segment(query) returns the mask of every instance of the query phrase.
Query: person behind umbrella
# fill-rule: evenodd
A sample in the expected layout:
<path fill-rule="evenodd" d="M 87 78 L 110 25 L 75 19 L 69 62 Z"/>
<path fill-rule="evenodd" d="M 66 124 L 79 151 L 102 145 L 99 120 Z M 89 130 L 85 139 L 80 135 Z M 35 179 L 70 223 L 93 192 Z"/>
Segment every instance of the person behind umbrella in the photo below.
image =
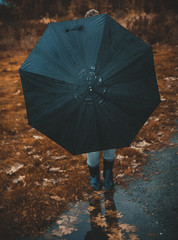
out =
<path fill-rule="evenodd" d="M 110 190 L 114 188 L 113 175 L 112 171 L 115 158 L 116 149 L 111 149 L 107 150 L 104 150 L 103 153 L 103 172 L 104 182 L 105 188 Z M 90 179 L 91 179 L 90 183 L 94 190 L 99 190 L 101 189 L 100 172 L 99 167 L 100 151 L 95 151 L 97 152 L 93 152 L 87 153 L 87 162 L 89 169 L 90 175 Z M 94 16 L 99 15 L 99 12 L 97 10 L 93 9 L 90 10 L 85 13 L 85 18 Z"/>

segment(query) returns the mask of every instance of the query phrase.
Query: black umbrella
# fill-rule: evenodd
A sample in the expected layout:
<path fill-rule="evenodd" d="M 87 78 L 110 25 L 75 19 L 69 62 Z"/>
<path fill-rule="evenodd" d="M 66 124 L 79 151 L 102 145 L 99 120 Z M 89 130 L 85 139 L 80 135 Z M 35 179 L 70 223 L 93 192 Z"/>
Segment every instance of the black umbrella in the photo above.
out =
<path fill-rule="evenodd" d="M 66 149 L 74 155 L 93 151 L 104 150 L 113 148 L 128 147 L 136 136 L 139 131 L 160 102 L 160 97 L 158 89 L 153 58 L 152 47 L 127 30 L 106 14 L 102 14 L 97 16 L 69 21 L 54 23 L 50 23 L 39 41 L 19 70 L 26 104 L 28 121 L 30 125 L 56 142 Z"/>

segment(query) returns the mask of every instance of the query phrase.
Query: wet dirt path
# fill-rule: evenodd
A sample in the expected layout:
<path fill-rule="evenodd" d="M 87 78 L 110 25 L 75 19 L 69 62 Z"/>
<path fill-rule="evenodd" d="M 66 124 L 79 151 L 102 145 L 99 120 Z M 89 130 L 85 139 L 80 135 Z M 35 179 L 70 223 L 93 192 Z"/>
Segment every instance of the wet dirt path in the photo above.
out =
<path fill-rule="evenodd" d="M 93 199 L 102 198 L 103 192 L 95 194 L 89 186 L 89 174 L 86 162 L 86 154 L 73 156 L 51 140 L 28 125 L 24 99 L 18 69 L 27 57 L 30 52 L 18 51 L 0 51 L 0 172 L 1 176 L 0 181 L 0 238 L 8 240 L 13 239 L 18 239 L 25 235 L 34 237 L 45 233 L 49 227 L 58 219 L 59 215 L 68 210 L 68 203 L 75 203 L 80 201 L 88 201 L 91 195 Z M 167 145 L 171 147 L 174 143 L 169 142 L 170 135 L 176 131 L 176 126 L 175 121 L 176 117 L 177 85 L 178 70 L 177 61 L 178 46 L 165 45 L 153 45 L 156 73 L 162 102 L 143 127 L 134 141 L 130 148 L 117 149 L 117 155 L 114 167 L 114 180 L 119 189 L 128 189 L 131 182 L 136 179 L 148 179 L 144 175 L 144 167 L 148 160 L 148 152 L 160 149 Z M 99 165 L 102 173 L 102 158 Z M 104 200 L 103 205 L 108 203 Z M 90 207 L 88 211 L 93 211 Z M 114 212 L 119 217 L 119 213 Z"/>

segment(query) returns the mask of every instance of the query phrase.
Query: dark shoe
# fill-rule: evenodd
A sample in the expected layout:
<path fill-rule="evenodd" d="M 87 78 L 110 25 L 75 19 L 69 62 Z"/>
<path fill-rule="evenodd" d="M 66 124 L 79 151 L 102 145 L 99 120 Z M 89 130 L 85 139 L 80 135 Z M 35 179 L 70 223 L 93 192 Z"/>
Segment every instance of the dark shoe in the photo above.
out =
<path fill-rule="evenodd" d="M 112 190 L 114 187 L 113 174 L 112 172 L 114 161 L 108 161 L 104 159 L 103 160 L 103 170 L 104 184 L 106 189 Z"/>
<path fill-rule="evenodd" d="M 100 174 L 99 167 L 99 163 L 96 167 L 92 167 L 88 165 L 90 174 L 90 179 L 91 179 L 90 183 L 94 190 L 99 191 L 97 190 L 101 190 Z"/>

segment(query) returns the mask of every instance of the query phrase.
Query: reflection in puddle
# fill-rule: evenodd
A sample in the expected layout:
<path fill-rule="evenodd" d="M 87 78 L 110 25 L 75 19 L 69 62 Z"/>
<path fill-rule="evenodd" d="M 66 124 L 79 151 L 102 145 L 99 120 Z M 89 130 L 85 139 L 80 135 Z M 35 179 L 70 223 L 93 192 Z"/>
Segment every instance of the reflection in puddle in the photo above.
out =
<path fill-rule="evenodd" d="M 122 200 L 120 194 L 121 188 L 119 191 L 115 191 L 105 192 L 102 191 L 98 192 L 94 192 L 89 196 L 88 201 L 85 202 L 81 201 L 74 204 L 69 205 L 70 210 L 61 215 L 56 221 L 48 230 L 47 232 L 42 235 L 38 238 L 28 238 L 26 237 L 22 240 L 48 240 L 46 239 L 55 240 L 59 239 L 64 240 L 91 240 L 103 240 L 107 239 L 112 240 L 121 239 L 128 239 L 135 240 L 140 239 L 136 233 L 137 229 L 135 225 L 131 225 L 124 221 L 123 220 L 123 213 L 117 210 L 115 203 L 114 197 L 119 199 L 120 204 L 117 205 L 122 207 Z"/>
<path fill-rule="evenodd" d="M 126 234 L 130 239 L 139 239 L 135 233 L 136 231 L 136 227 L 128 224 L 123 223 L 119 220 L 123 217 L 122 213 L 117 211 L 114 200 L 114 192 L 112 191 L 110 192 L 103 192 L 105 193 L 98 196 L 99 197 L 90 198 L 89 202 L 90 206 L 88 207 L 90 216 L 91 230 L 86 233 L 85 239 L 125 239 Z"/>

